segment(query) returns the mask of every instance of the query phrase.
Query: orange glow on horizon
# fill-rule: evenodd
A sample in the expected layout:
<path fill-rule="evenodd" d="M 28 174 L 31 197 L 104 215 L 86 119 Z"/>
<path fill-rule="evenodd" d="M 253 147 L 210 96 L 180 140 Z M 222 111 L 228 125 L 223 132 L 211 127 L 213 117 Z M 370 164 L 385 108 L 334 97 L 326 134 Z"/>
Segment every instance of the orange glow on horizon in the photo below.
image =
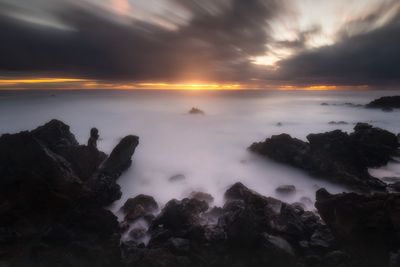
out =
<path fill-rule="evenodd" d="M 338 90 L 361 89 L 361 90 L 370 88 L 366 85 L 352 86 L 347 86 L 327 85 L 316 85 L 304 86 L 284 85 L 285 86 L 280 86 L 279 85 L 278 90 L 286 91 L 295 90 L 314 91 L 321 91 Z"/>
<path fill-rule="evenodd" d="M 331 90 L 362 89 L 368 89 L 367 85 L 355 86 L 318 85 L 311 85 L 307 86 L 303 85 L 298 86 L 294 85 L 285 85 L 277 86 L 260 83 L 255 84 L 251 83 L 247 84 L 233 83 L 201 82 L 110 82 L 98 80 L 75 78 L 52 78 L 44 77 L 34 78 L 30 77 L 28 78 L 0 78 L 0 89 L 19 89 L 23 90 L 34 89 L 61 89 L 65 90 L 74 89 L 105 89 L 128 90 L 180 90 L 195 91 L 218 90 L 251 90 L 249 89 L 288 90 L 324 91 Z"/>
<path fill-rule="evenodd" d="M 0 79 L 0 84 L 27 84 L 46 83 L 59 83 L 78 82 L 87 81 L 86 79 L 70 78 L 28 78 L 24 79 Z"/>
<path fill-rule="evenodd" d="M 140 83 L 139 82 L 138 87 L 152 89 L 156 89 L 177 90 L 236 90 L 243 89 L 241 85 L 239 84 L 228 84 L 206 83 Z"/>

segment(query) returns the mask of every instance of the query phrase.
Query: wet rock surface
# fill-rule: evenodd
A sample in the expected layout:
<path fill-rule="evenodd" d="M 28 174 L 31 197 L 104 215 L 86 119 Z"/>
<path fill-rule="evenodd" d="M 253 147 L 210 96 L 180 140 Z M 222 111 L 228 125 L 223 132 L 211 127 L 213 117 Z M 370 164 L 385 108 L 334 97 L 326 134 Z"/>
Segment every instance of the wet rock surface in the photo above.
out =
<path fill-rule="evenodd" d="M 390 159 L 398 154 L 399 143 L 395 135 L 383 129 L 377 128 L 365 123 L 358 123 L 355 127 L 353 132 L 349 134 L 339 130 L 318 134 L 311 134 L 307 136 L 308 142 L 293 138 L 287 134 L 276 135 L 266 139 L 264 142 L 254 143 L 250 146 L 250 150 L 257 153 L 277 161 L 308 171 L 311 175 L 349 186 L 350 188 L 362 191 L 377 190 L 385 190 L 386 184 L 380 180 L 371 176 L 368 172 L 368 167 L 378 167 L 387 164 Z"/>

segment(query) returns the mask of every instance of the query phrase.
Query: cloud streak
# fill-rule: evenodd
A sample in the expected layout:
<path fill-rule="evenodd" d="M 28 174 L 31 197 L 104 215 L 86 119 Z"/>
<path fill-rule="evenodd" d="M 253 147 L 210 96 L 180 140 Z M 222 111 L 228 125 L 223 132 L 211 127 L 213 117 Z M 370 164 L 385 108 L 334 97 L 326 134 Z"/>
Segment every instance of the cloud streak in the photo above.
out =
<path fill-rule="evenodd" d="M 225 4 L 210 6 L 211 1 L 176 1 L 176 4 L 190 11 L 191 17 L 187 24 L 174 31 L 142 21 L 128 20 L 121 21 L 107 11 L 94 6 L 79 6 L 63 1 L 64 8 L 52 13 L 56 18 L 72 29 L 68 31 L 28 24 L 5 16 L 0 17 L 0 28 L 3 40 L 0 45 L 0 69 L 5 71 L 24 72 L 59 73 L 100 79 L 162 80 L 185 79 L 229 80 L 245 78 L 246 68 L 251 68 L 249 57 L 265 53 L 265 43 L 269 41 L 268 22 L 281 9 L 281 4 L 273 0 L 226 1 Z"/>

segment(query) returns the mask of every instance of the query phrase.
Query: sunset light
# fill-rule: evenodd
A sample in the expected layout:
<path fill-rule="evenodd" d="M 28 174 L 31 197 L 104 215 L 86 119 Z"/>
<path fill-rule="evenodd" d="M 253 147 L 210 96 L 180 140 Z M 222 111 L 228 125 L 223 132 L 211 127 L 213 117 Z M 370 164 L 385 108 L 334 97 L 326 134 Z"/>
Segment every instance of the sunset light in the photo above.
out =
<path fill-rule="evenodd" d="M 400 0 L 0 0 L 0 267 L 321 267 L 400 267 Z"/>
<path fill-rule="evenodd" d="M 0 79 L 0 85 L 3 84 L 31 84 L 50 83 L 60 83 L 79 82 L 86 81 L 85 79 L 69 78 L 26 78 L 24 79 Z"/>
<path fill-rule="evenodd" d="M 242 89 L 240 84 L 229 84 L 207 83 L 155 83 L 139 83 L 138 86 L 139 87 L 151 89 L 157 89 L 178 90 L 237 90 Z"/>

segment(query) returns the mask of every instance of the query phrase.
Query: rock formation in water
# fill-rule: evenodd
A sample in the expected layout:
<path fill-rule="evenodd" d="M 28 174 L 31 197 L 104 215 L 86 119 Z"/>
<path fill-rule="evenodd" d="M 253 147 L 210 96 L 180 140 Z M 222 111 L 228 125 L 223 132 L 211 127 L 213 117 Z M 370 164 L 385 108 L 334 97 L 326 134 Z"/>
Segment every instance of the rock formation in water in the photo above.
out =
<path fill-rule="evenodd" d="M 391 111 L 391 110 L 400 108 L 400 96 L 385 96 L 372 101 L 365 106 L 368 108 L 377 108 L 381 109 L 385 111 Z"/>
<path fill-rule="evenodd" d="M 254 143 L 250 146 L 250 150 L 274 160 L 308 171 L 311 175 L 323 178 L 333 182 L 346 185 L 354 189 L 363 191 L 374 190 L 385 190 L 386 184 L 378 179 L 371 176 L 368 172 L 368 167 L 378 167 L 386 164 L 394 156 L 398 155 L 399 142 L 396 135 L 382 129 L 363 123 L 359 123 L 354 127 L 354 132 L 350 134 L 337 130 L 329 132 L 317 134 L 311 134 L 307 136 L 308 142 L 293 138 L 287 134 L 276 135 L 266 139 L 264 142 Z"/>
<path fill-rule="evenodd" d="M 331 121 L 327 123 L 330 125 L 346 125 L 349 123 L 345 121 Z"/>
<path fill-rule="evenodd" d="M 189 114 L 195 115 L 196 114 L 203 115 L 205 114 L 204 111 L 198 108 L 194 107 L 192 107 L 189 112 Z"/>

